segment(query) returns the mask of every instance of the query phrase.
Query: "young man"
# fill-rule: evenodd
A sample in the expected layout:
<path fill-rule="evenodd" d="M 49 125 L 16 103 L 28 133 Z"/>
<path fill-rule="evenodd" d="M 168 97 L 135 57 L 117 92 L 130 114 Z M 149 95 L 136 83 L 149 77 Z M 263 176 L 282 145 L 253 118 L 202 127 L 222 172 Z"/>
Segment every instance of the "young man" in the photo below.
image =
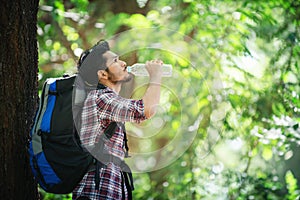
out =
<path fill-rule="evenodd" d="M 96 167 L 91 168 L 78 185 L 73 192 L 73 199 L 110 199 L 114 200 L 123 199 L 132 199 L 131 191 L 133 190 L 132 178 L 129 167 L 123 162 L 128 152 L 124 122 L 133 122 L 138 123 L 151 117 L 155 114 L 160 97 L 160 88 L 162 73 L 161 65 L 164 63 L 160 60 L 146 61 L 146 68 L 149 73 L 149 85 L 142 99 L 136 100 L 123 98 L 118 95 L 121 89 L 122 83 L 129 81 L 133 76 L 126 71 L 127 66 L 125 62 L 119 59 L 118 55 L 110 51 L 107 41 L 102 41 L 91 49 L 83 53 L 79 61 L 79 74 L 87 86 L 94 87 L 87 95 L 82 111 L 82 120 L 80 132 L 81 141 L 85 148 L 91 152 L 98 159 Z M 105 134 L 108 129 L 113 132 L 110 136 Z M 115 124 L 115 126 L 110 125 Z"/>

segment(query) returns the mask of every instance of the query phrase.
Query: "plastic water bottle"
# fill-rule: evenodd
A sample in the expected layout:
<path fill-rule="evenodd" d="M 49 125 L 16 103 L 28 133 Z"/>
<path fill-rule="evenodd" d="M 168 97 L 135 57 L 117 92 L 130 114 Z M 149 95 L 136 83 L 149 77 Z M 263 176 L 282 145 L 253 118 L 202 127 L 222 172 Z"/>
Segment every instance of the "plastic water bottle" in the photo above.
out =
<path fill-rule="evenodd" d="M 127 71 L 130 73 L 131 73 L 136 76 L 149 76 L 149 75 L 144 63 L 137 63 L 135 64 L 127 67 Z M 165 77 L 171 77 L 172 75 L 172 65 L 170 64 L 163 64 L 162 67 L 162 76 Z"/>

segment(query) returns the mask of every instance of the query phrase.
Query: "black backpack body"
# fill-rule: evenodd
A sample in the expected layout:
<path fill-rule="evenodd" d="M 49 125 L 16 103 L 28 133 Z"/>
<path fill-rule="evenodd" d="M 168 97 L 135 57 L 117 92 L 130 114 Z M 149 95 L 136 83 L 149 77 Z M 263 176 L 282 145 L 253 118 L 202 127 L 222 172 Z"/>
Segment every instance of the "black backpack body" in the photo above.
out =
<path fill-rule="evenodd" d="M 77 133 L 74 125 L 74 121 L 72 105 L 73 105 L 72 100 L 74 84 L 77 75 L 47 79 L 44 84 L 38 110 L 35 117 L 35 121 L 31 133 L 31 138 L 29 146 L 30 163 L 32 171 L 39 184 L 46 192 L 58 194 L 67 194 L 71 192 L 82 179 L 84 175 L 93 161 L 93 156 L 81 147 L 79 137 L 74 137 Z M 76 115 L 81 112 L 79 110 Z"/>

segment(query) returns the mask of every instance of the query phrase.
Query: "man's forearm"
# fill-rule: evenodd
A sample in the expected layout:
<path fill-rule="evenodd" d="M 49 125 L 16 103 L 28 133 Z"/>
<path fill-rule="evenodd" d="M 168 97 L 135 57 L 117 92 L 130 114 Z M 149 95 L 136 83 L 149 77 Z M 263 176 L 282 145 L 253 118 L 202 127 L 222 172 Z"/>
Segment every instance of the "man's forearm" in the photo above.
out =
<path fill-rule="evenodd" d="M 157 104 L 158 106 L 160 98 L 161 82 L 161 76 L 151 77 L 150 80 L 149 85 L 146 92 L 143 97 L 144 107 L 145 116 L 148 118 L 151 118 L 156 112 Z"/>

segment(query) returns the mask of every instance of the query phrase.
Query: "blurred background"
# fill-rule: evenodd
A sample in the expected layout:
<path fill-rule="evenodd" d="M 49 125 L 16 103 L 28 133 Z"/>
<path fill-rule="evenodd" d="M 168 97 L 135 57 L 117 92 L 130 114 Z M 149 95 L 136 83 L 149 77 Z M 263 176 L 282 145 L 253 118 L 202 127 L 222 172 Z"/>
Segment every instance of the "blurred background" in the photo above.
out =
<path fill-rule="evenodd" d="M 40 90 L 46 78 L 76 73 L 77 69 L 77 61 L 81 53 L 92 46 L 101 39 L 108 40 L 113 51 L 117 52 L 128 65 L 153 59 L 159 58 L 173 66 L 173 77 L 163 79 L 161 101 L 157 115 L 150 120 L 141 124 L 127 124 L 130 150 L 133 157 L 128 161 L 135 172 L 135 184 L 134 199 L 256 199 L 299 199 L 300 186 L 299 155 L 300 133 L 300 86 L 299 82 L 300 62 L 300 2 L 292 0 L 271 0 L 261 1 L 241 0 L 237 1 L 229 0 L 126 0 L 41 0 L 38 15 L 39 75 Z M 124 85 L 121 95 L 129 98 L 141 98 L 147 84 L 147 77 L 136 77 L 134 80 Z M 55 195 L 45 193 L 41 190 L 44 199 L 71 199 L 71 195 Z"/>

